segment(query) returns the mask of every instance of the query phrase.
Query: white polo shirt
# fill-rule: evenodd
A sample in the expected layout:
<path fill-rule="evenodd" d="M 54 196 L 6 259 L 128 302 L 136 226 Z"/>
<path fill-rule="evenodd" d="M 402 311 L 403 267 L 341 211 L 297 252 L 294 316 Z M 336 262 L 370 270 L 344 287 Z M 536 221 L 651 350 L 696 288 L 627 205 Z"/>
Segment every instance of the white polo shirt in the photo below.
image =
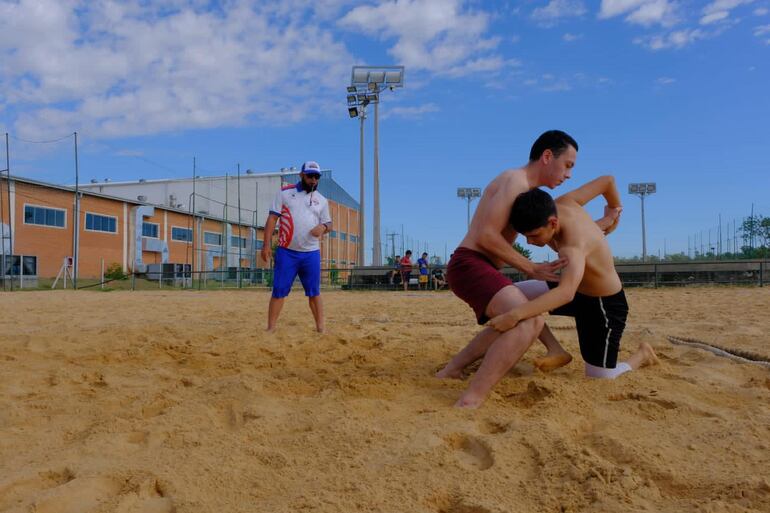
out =
<path fill-rule="evenodd" d="M 285 185 L 276 195 L 269 213 L 279 216 L 279 237 L 278 246 L 297 251 L 306 252 L 320 249 L 319 239 L 309 233 L 317 224 L 328 224 L 332 221 L 329 212 L 327 199 L 316 190 L 309 194 L 302 189 L 301 181 L 294 185 Z"/>

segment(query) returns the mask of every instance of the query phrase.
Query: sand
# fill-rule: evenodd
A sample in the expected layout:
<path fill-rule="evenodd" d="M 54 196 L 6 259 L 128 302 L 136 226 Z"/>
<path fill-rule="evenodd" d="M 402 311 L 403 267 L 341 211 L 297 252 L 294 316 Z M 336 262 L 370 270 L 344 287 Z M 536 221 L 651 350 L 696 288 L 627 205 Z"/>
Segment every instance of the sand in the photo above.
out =
<path fill-rule="evenodd" d="M 451 408 L 467 383 L 431 377 L 477 330 L 470 310 L 449 293 L 325 293 L 329 333 L 315 334 L 304 297 L 296 292 L 288 299 L 277 334 L 263 334 L 268 297 L 265 291 L 165 292 L 21 292 L 0 294 L 0 511 L 49 513 L 134 512 L 419 512 L 442 513 L 624 511 L 693 512 L 770 512 L 770 369 L 667 342 L 666 335 L 689 337 L 750 351 L 770 360 L 770 288 L 629 289 L 631 312 L 620 356 L 625 356 L 643 340 L 654 345 L 662 364 L 610 381 L 584 379 L 571 320 L 552 316 L 549 321 L 566 347 L 578 358 L 569 366 L 545 375 L 533 368 L 532 359 L 544 351 L 535 346 L 500 384 L 479 411 Z"/>

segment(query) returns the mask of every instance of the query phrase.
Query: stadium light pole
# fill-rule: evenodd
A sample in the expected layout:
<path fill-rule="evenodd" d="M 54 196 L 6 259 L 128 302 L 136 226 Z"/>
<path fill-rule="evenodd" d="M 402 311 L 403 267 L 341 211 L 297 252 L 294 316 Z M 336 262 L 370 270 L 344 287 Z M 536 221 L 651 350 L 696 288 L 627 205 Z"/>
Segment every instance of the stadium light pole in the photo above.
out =
<path fill-rule="evenodd" d="M 382 265 L 382 257 L 380 219 L 379 174 L 378 108 L 380 94 L 385 90 L 393 91 L 397 88 L 403 87 L 404 79 L 404 66 L 353 66 L 349 91 L 355 87 L 357 100 L 363 95 L 368 102 L 374 104 L 374 162 L 373 185 L 374 190 L 373 223 L 373 245 L 372 264 L 376 266 Z M 349 106 L 349 112 L 352 118 L 353 114 Z"/>
<path fill-rule="evenodd" d="M 366 106 L 370 103 L 366 94 L 358 95 L 356 87 L 351 85 L 347 87 L 347 96 L 348 112 L 351 118 L 359 117 L 360 122 L 359 175 L 359 222 L 357 256 L 357 260 L 360 266 L 365 266 L 365 191 L 364 138 L 364 126 L 366 118 Z"/>
<path fill-rule="evenodd" d="M 473 200 L 480 197 L 482 189 L 478 188 L 461 187 L 457 189 L 457 197 L 467 199 L 467 226 L 470 227 L 470 205 Z"/>
<path fill-rule="evenodd" d="M 642 233 L 642 258 L 643 262 L 646 262 L 646 236 L 644 202 L 645 196 L 652 194 L 656 192 L 656 183 L 634 183 L 629 184 L 628 191 L 631 194 L 639 196 L 641 200 L 641 211 Z"/>

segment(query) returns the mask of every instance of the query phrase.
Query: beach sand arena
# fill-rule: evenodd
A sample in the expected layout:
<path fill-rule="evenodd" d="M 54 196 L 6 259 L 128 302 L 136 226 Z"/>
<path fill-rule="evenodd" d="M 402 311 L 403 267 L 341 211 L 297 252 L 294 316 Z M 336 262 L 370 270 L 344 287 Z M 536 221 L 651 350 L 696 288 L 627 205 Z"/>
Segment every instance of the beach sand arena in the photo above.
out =
<path fill-rule="evenodd" d="M 432 376 L 478 331 L 471 310 L 449 292 L 325 292 L 328 334 L 316 335 L 305 297 L 296 290 L 288 299 L 276 334 L 264 334 L 268 291 L 24 292 L 0 293 L 0 511 L 48 513 L 359 512 L 413 513 L 594 512 L 770 512 L 770 368 L 721 357 L 697 348 L 670 344 L 666 336 L 687 337 L 747 351 L 770 361 L 770 288 L 629 289 L 631 311 L 620 354 L 623 359 L 643 340 L 653 345 L 662 363 L 609 381 L 585 379 L 571 319 L 554 317 L 547 321 L 576 358 L 569 366 L 544 375 L 531 362 L 545 351 L 537 342 L 477 412 L 451 408 L 468 382 L 436 379 Z"/>

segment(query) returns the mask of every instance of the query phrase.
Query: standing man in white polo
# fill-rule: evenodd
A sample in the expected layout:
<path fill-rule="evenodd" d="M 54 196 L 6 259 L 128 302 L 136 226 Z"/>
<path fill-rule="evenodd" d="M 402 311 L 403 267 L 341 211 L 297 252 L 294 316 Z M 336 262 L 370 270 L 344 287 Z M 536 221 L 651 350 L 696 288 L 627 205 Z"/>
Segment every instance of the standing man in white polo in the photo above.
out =
<path fill-rule="evenodd" d="M 322 302 L 320 295 L 320 238 L 331 229 L 332 222 L 329 212 L 327 200 L 317 190 L 321 174 L 320 166 L 314 160 L 303 163 L 300 174 L 300 181 L 295 184 L 283 186 L 276 196 L 269 213 L 264 232 L 264 243 L 261 254 L 263 260 L 269 264 L 272 254 L 272 239 L 276 224 L 280 218 L 278 244 L 275 254 L 273 289 L 269 305 L 267 331 L 274 331 L 286 297 L 289 293 L 298 274 L 309 301 L 309 305 L 315 321 L 317 332 L 324 332 L 325 328 Z"/>

